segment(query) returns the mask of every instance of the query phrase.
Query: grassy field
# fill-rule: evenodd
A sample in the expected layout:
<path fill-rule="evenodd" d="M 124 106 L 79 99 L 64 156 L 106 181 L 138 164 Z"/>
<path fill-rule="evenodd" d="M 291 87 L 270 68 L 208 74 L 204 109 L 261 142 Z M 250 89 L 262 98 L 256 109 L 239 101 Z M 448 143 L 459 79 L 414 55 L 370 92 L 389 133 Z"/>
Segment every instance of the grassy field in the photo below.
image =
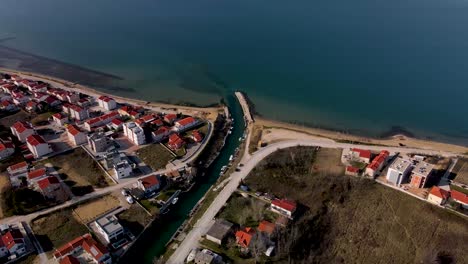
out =
<path fill-rule="evenodd" d="M 35 126 L 39 125 L 43 125 L 48 123 L 48 119 L 55 113 L 52 112 L 47 112 L 38 115 L 31 119 L 31 124 Z"/>
<path fill-rule="evenodd" d="M 117 208 L 120 204 L 119 200 L 115 197 L 111 195 L 107 195 L 96 200 L 85 204 L 79 205 L 74 211 L 74 215 L 81 223 L 85 224 L 93 220 L 97 217 L 113 209 Z"/>
<path fill-rule="evenodd" d="M 66 209 L 48 215 L 37 218 L 32 221 L 32 228 L 43 248 L 46 252 L 59 247 L 71 240 L 88 232 L 88 229 L 78 221 L 74 217 L 71 209 Z"/>
<path fill-rule="evenodd" d="M 154 170 L 157 170 L 165 168 L 168 163 L 172 160 L 174 159 L 173 155 L 166 149 L 162 146 L 159 144 L 152 144 L 150 145 L 145 147 L 141 149 L 137 152 L 138 157 L 140 157 L 143 161 L 144 162 Z"/>
<path fill-rule="evenodd" d="M 455 182 L 458 182 L 465 185 L 468 185 L 468 159 L 464 158 L 458 160 L 452 172 L 453 176 Z"/>
<path fill-rule="evenodd" d="M 94 160 L 81 148 L 77 148 L 71 151 L 48 159 L 41 162 L 42 164 L 51 163 L 60 174 L 64 180 L 70 187 L 74 195 L 80 196 L 93 191 L 93 187 L 103 188 L 109 185 L 108 179 L 104 173 Z"/>
<path fill-rule="evenodd" d="M 310 263 L 468 263 L 465 244 L 468 237 L 468 227 L 467 220 L 457 215 L 366 179 L 346 176 L 339 172 L 336 162 L 340 155 L 334 150 L 321 149 L 316 152 L 314 148 L 298 147 L 278 151 L 259 164 L 246 179 L 246 183 L 253 189 L 272 193 L 279 196 L 294 199 L 307 208 L 306 212 L 291 226 L 280 233 L 278 240 L 278 255 L 272 261 L 279 262 Z"/>

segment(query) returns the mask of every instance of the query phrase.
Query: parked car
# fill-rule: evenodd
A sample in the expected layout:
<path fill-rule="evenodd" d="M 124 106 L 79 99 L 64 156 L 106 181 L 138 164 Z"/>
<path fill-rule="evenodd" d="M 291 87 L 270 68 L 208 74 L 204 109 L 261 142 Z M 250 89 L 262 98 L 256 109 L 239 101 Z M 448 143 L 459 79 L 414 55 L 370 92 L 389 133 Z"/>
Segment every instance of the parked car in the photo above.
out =
<path fill-rule="evenodd" d="M 134 199 L 130 196 L 129 195 L 126 199 L 129 204 L 133 204 L 134 203 Z"/>

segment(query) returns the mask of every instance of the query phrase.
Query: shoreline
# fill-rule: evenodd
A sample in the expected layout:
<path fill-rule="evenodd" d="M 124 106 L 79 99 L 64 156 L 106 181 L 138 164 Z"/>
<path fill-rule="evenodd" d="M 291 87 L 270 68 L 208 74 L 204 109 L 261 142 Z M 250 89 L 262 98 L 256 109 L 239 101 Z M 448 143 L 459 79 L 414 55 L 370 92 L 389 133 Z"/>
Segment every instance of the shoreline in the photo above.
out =
<path fill-rule="evenodd" d="M 88 86 L 75 83 L 56 77 L 33 72 L 28 72 L 16 70 L 0 67 L 0 72 L 19 75 L 24 78 L 46 82 L 50 84 L 54 87 L 61 88 L 65 90 L 74 91 L 91 96 L 98 97 L 103 95 L 111 97 L 120 103 L 128 103 L 146 108 L 150 108 L 155 111 L 162 112 L 181 112 L 185 114 L 206 118 L 213 121 L 215 119 L 218 112 L 223 110 L 223 106 L 220 104 L 217 106 L 190 106 L 178 104 L 173 104 L 161 102 L 146 101 L 138 99 L 125 97 L 110 93 L 104 92 Z"/>
<path fill-rule="evenodd" d="M 267 119 L 255 112 L 251 114 L 256 124 L 267 128 L 287 130 L 307 135 L 331 139 L 338 141 L 380 145 L 385 146 L 403 146 L 425 149 L 434 149 L 468 155 L 468 147 L 466 146 L 442 142 L 434 140 L 420 139 L 402 134 L 397 134 L 384 138 L 377 138 L 352 134 L 344 133 L 334 130 L 302 126 L 282 121 Z M 24 77 L 43 81 L 67 90 L 75 91 L 93 96 L 107 95 L 112 97 L 119 102 L 129 103 L 148 108 L 161 112 L 182 112 L 190 115 L 202 117 L 212 120 L 216 117 L 218 112 L 224 109 L 220 106 L 212 107 L 188 106 L 158 102 L 151 102 L 117 95 L 100 91 L 95 88 L 75 83 L 59 78 L 38 73 L 21 71 L 0 67 L 0 72 L 16 74 Z M 250 108 L 255 105 L 245 93 L 240 90 L 238 91 L 245 95 Z"/>
<path fill-rule="evenodd" d="M 430 140 L 419 139 L 414 137 L 409 137 L 402 134 L 398 134 L 385 138 L 374 138 L 366 136 L 362 136 L 338 132 L 336 131 L 310 127 L 301 126 L 285 122 L 267 119 L 256 115 L 254 125 L 261 126 L 269 131 L 276 130 L 291 131 L 290 135 L 285 134 L 276 139 L 278 140 L 283 139 L 293 139 L 299 134 L 306 136 L 324 138 L 346 143 L 352 143 L 372 145 L 376 145 L 396 147 L 407 147 L 423 149 L 429 149 L 450 152 L 460 155 L 468 155 L 468 147 L 461 145 L 447 143 Z"/>

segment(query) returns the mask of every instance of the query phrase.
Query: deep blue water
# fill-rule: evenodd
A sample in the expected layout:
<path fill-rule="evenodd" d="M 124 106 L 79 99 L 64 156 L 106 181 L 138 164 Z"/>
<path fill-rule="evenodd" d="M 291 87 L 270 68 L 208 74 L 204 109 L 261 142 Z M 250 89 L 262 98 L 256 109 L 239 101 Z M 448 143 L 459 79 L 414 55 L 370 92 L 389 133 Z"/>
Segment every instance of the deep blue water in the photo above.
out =
<path fill-rule="evenodd" d="M 401 126 L 421 137 L 430 137 L 449 142 L 468 143 L 467 101 L 468 95 L 468 0 L 330 0 L 326 1 L 316 0 L 281 1 L 277 0 L 135 0 L 131 1 L 121 0 L 3 0 L 0 6 L 0 38 L 16 37 L 2 44 L 39 55 L 125 77 L 118 85 L 135 88 L 135 93 L 121 93 L 139 98 L 177 102 L 186 101 L 202 104 L 216 103 L 227 90 L 240 89 L 248 93 L 260 114 L 273 119 L 292 121 L 296 120 L 309 125 L 335 128 L 360 134 L 377 136 L 395 126 Z M 10 60 L 10 66 L 20 66 Z"/>

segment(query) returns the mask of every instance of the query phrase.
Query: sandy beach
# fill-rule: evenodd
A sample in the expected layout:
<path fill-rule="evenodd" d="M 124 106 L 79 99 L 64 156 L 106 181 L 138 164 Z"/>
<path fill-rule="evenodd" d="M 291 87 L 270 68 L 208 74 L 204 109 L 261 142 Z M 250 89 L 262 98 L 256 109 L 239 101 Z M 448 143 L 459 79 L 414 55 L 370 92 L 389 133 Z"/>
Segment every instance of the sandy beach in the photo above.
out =
<path fill-rule="evenodd" d="M 468 147 L 457 145 L 413 138 L 402 135 L 396 135 L 386 139 L 378 139 L 366 137 L 362 137 L 355 135 L 345 134 L 333 131 L 326 130 L 295 125 L 283 122 L 269 120 L 257 116 L 255 119 L 255 125 L 262 127 L 262 142 L 269 143 L 285 140 L 310 137 L 316 139 L 317 137 L 326 138 L 338 141 L 343 141 L 359 143 L 371 145 L 394 146 L 402 146 L 402 145 L 413 148 L 444 151 L 460 155 L 464 155 L 468 154 Z"/>
<path fill-rule="evenodd" d="M 102 92 L 90 87 L 78 84 L 58 78 L 36 73 L 19 71 L 4 68 L 0 68 L 0 72 L 19 75 L 23 78 L 45 82 L 50 84 L 54 87 L 61 88 L 65 90 L 78 92 L 92 96 L 97 97 L 104 95 L 110 96 L 120 103 L 129 103 L 147 108 L 157 112 L 161 112 L 182 113 L 188 115 L 204 118 L 213 121 L 216 119 L 218 112 L 223 111 L 223 107 L 197 107 L 185 106 L 154 102 L 150 102 L 129 98 L 119 96 L 112 94 Z"/>

